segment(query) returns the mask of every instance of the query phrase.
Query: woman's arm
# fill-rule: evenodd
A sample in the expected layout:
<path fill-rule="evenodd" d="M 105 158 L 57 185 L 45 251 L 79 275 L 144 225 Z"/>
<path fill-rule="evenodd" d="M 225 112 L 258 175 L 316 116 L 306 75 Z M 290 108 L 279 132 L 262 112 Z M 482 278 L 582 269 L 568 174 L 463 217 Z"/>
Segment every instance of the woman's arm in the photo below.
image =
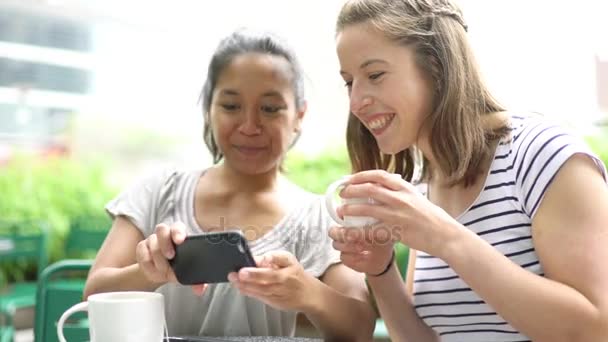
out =
<path fill-rule="evenodd" d="M 321 280 L 314 279 L 311 283 L 311 292 L 309 306 L 305 308 L 304 312 L 312 323 L 321 331 L 327 340 L 350 341 L 371 341 L 373 334 L 376 316 L 369 300 L 369 296 L 363 274 L 356 272 L 341 264 L 335 264 L 327 269 Z"/>
<path fill-rule="evenodd" d="M 98 253 L 88 276 L 85 287 L 84 294 L 85 298 L 92 294 L 111 291 L 133 290 L 154 291 L 160 284 L 152 282 L 146 278 L 136 261 L 136 247 L 139 242 L 143 240 L 143 235 L 129 220 L 119 215 L 114 221 L 112 227 Z"/>
<path fill-rule="evenodd" d="M 547 278 L 540 277 L 521 268 L 476 235 L 465 229 L 458 229 L 462 233 L 445 246 L 441 256 L 470 287 L 514 327 L 536 342 L 549 342 L 570 341 L 585 342 L 608 341 L 608 269 L 605 265 L 608 255 L 608 187 L 590 158 L 575 154 L 564 164 L 546 193 L 532 224 L 534 245 Z"/>
<path fill-rule="evenodd" d="M 398 269 L 393 263 L 388 271 L 380 276 L 368 276 L 368 282 L 381 315 L 385 322 L 392 340 L 399 342 L 405 341 L 422 342 L 439 341 L 434 331 L 419 318 L 413 307 L 411 296 L 411 277 L 415 263 L 415 251 L 410 248 L 410 256 L 408 266 L 408 283 L 405 285 Z M 345 265 L 355 270 L 369 274 L 378 274 L 382 272 L 390 261 L 394 248 L 392 243 L 375 244 L 373 239 L 366 238 L 365 230 L 357 230 L 353 228 L 335 227 L 330 229 L 329 235 L 334 241 L 332 246 L 341 252 L 341 259 Z"/>
<path fill-rule="evenodd" d="M 301 312 L 307 315 L 308 319 L 319 329 L 327 341 L 369 341 L 372 337 L 375 319 L 375 315 L 368 299 L 366 286 L 361 275 L 340 264 L 330 267 L 325 273 L 321 280 L 306 272 L 296 258 L 290 253 L 283 251 L 275 251 L 256 257 L 257 267 L 246 267 L 230 274 L 227 279 L 243 294 L 257 299 L 268 305 L 280 310 L 289 310 Z"/>
<path fill-rule="evenodd" d="M 408 285 L 412 283 L 411 279 L 407 279 L 405 285 L 397 268 L 394 264 L 388 273 L 378 277 L 368 276 L 368 282 L 371 286 L 374 297 L 388 330 L 392 341 L 399 342 L 405 341 L 422 342 L 432 342 L 439 341 L 439 338 L 434 331 L 423 322 L 417 314 L 414 308 L 411 297 L 411 290 Z M 416 261 L 411 258 L 416 254 L 412 254 L 413 250 L 410 250 L 410 259 L 408 263 L 408 278 L 412 273 Z"/>

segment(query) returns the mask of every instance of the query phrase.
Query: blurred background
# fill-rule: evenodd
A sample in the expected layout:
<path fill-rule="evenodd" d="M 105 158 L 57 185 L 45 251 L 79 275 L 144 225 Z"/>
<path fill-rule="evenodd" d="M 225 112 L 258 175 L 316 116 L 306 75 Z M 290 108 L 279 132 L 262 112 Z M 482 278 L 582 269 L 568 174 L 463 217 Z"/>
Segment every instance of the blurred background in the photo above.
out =
<path fill-rule="evenodd" d="M 220 38 L 241 26 L 273 30 L 287 38 L 296 49 L 306 72 L 309 107 L 302 137 L 287 159 L 288 176 L 309 190 L 320 193 L 331 180 L 349 171 L 344 141 L 348 102 L 335 53 L 333 24 L 343 0 L 174 1 L 114 0 L 0 0 L 0 208 L 1 234 L 30 235 L 42 229 L 45 233 L 44 261 L 11 261 L 0 265 L 0 284 L 7 292 L 15 283 L 37 281 L 43 266 L 69 257 L 70 232 L 86 226 L 105 233 L 109 224 L 102 208 L 125 185 L 137 178 L 166 167 L 203 168 L 212 163 L 202 140 L 203 123 L 198 96 L 205 78 L 206 65 Z M 540 112 L 576 129 L 605 161 L 608 157 L 608 1 L 597 0 L 563 1 L 539 0 L 461 0 L 470 37 L 485 76 L 496 96 L 511 110 Z M 33 320 L 22 319 L 17 322 L 19 330 L 32 328 Z M 31 340 L 31 331 L 22 338 Z"/>

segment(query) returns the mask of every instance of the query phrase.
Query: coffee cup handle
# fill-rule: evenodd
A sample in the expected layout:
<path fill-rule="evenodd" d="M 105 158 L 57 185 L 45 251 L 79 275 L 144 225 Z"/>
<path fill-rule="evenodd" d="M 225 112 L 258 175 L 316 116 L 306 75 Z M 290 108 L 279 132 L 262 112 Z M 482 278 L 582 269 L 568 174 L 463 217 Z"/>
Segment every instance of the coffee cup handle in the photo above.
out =
<path fill-rule="evenodd" d="M 327 210 L 332 219 L 339 224 L 346 227 L 347 223 L 337 215 L 336 209 L 336 203 L 334 199 L 335 192 L 341 187 L 342 187 L 350 180 L 351 176 L 345 176 L 329 185 L 325 194 L 325 202 Z"/>
<path fill-rule="evenodd" d="M 82 311 L 88 311 L 88 302 L 82 302 L 77 304 L 76 304 L 64 312 L 60 318 L 57 324 L 57 334 L 59 341 L 60 342 L 66 342 L 63 332 L 63 327 L 65 322 L 68 317 L 77 312 Z"/>

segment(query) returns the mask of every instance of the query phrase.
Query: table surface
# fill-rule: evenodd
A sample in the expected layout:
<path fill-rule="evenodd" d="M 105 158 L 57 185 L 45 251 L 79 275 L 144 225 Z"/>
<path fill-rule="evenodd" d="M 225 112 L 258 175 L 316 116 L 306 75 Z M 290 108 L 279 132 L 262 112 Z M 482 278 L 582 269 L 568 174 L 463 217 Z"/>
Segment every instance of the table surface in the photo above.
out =
<path fill-rule="evenodd" d="M 319 339 L 308 338 L 298 337 L 284 337 L 262 336 L 250 336 L 248 337 L 170 337 L 168 342 L 222 342 L 226 341 L 261 342 L 319 342 L 323 340 Z"/>

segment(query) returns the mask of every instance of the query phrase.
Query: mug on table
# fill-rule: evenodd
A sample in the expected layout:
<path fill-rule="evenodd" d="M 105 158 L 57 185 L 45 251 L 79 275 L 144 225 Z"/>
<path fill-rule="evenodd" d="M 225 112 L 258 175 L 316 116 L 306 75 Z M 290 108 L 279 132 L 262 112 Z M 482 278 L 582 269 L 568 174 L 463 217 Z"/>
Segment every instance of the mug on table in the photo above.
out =
<path fill-rule="evenodd" d="M 128 292 L 112 292 L 96 294 L 89 296 L 87 301 L 76 304 L 63 313 L 57 324 L 57 333 L 60 342 L 66 342 L 63 332 L 63 326 L 67 318 L 74 313 L 81 311 L 88 311 L 90 342 L 162 342 L 166 332 L 166 326 L 164 312 L 164 298 L 162 294 L 153 292 L 126 291 Z"/>

